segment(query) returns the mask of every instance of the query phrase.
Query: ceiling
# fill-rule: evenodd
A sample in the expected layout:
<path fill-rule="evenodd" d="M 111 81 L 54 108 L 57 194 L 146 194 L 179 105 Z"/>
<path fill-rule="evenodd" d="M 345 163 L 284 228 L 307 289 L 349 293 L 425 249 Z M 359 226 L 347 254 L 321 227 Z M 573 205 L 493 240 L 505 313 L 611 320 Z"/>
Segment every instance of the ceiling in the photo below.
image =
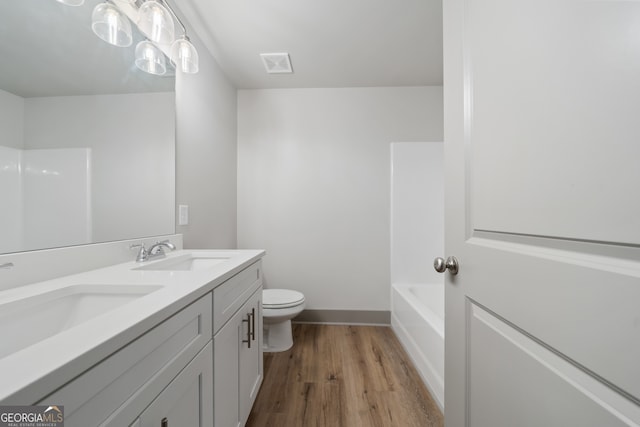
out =
<path fill-rule="evenodd" d="M 180 0 L 180 8 L 230 79 L 239 89 L 274 88 L 405 86 L 442 85 L 442 1 L 438 0 L 265 0 L 258 1 L 226 0 Z M 289 52 L 294 74 L 267 74 L 258 54 Z"/>
<path fill-rule="evenodd" d="M 441 0 L 202 0 L 173 0 L 172 4 L 180 8 L 230 79 L 237 88 L 349 87 L 442 85 L 442 11 Z M 173 90 L 173 78 L 151 76 L 139 71 L 133 65 L 134 47 L 118 48 L 104 43 L 90 31 L 91 11 L 101 0 L 86 0 L 84 7 L 69 7 L 53 0 L 22 1 L 0 1 L 0 49 L 3 59 L 0 75 L 0 88 L 24 97 L 64 95 L 79 95 Z M 259 54 L 289 52 L 294 74 L 267 74 Z M 134 45 L 142 36 L 136 35 Z"/>
<path fill-rule="evenodd" d="M 22 97 L 56 96 L 174 91 L 174 72 L 163 76 L 154 76 L 138 70 L 134 64 L 135 45 L 143 36 L 134 32 L 134 44 L 127 48 L 111 46 L 98 38 L 91 30 L 91 14 L 94 6 L 103 0 L 86 0 L 83 7 L 70 7 L 53 0 L 35 1 L 0 1 L 0 53 L 2 57 L 0 68 L 0 89 Z"/>

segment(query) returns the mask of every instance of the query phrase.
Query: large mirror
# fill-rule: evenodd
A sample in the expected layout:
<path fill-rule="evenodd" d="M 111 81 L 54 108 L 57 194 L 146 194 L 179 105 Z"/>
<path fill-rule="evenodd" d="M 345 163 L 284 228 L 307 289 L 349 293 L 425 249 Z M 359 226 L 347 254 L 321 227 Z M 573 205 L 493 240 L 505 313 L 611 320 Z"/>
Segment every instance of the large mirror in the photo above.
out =
<path fill-rule="evenodd" d="M 175 164 L 175 102 L 173 69 L 163 76 L 150 75 L 137 69 L 134 64 L 135 44 L 144 38 L 134 32 L 133 45 L 125 48 L 111 46 L 100 39 L 91 31 L 91 13 L 99 1 L 88 0 L 80 7 L 67 6 L 55 0 L 1 0 L 0 6 L 0 193 L 3 202 L 0 211 L 0 254 L 40 249 L 170 234 L 174 232 Z"/>

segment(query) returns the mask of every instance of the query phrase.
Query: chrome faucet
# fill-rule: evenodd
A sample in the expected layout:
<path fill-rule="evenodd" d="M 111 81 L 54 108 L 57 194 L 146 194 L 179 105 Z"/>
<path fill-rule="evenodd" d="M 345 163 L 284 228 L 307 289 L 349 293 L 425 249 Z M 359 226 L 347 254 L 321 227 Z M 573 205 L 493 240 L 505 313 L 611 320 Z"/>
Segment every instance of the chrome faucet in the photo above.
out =
<path fill-rule="evenodd" d="M 175 245 L 168 240 L 157 242 L 148 249 L 145 248 L 144 243 L 131 245 L 129 249 L 139 248 L 136 258 L 136 262 L 145 262 L 157 258 L 165 257 L 166 255 L 164 251 L 164 247 L 170 250 L 174 250 L 176 249 Z"/>
<path fill-rule="evenodd" d="M 161 257 L 166 256 L 163 247 L 173 251 L 177 248 L 168 240 L 163 241 L 157 242 L 151 246 L 148 250 L 148 255 L 150 259 L 154 257 Z"/>

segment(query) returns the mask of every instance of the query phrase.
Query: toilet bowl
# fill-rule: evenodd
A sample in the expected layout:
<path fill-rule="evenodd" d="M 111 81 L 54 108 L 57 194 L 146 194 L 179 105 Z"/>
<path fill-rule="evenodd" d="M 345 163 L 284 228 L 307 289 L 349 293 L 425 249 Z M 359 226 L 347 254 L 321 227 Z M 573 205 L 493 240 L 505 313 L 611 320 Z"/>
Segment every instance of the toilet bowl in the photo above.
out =
<path fill-rule="evenodd" d="M 303 294 L 296 291 L 284 289 L 263 289 L 262 311 L 263 315 L 263 350 L 266 352 L 278 352 L 288 350 L 293 344 L 291 323 L 291 319 L 301 313 L 305 306 L 305 299 Z"/>

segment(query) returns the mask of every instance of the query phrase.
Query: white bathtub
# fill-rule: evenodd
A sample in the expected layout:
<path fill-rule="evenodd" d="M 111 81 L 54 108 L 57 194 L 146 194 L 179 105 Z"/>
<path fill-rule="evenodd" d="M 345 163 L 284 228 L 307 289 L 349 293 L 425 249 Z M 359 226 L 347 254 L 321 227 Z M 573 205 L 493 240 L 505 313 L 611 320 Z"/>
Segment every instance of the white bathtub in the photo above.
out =
<path fill-rule="evenodd" d="M 392 328 L 414 363 L 421 377 L 442 411 L 444 411 L 444 284 L 422 284 L 416 285 L 392 284 L 392 313 L 391 320 Z"/>

